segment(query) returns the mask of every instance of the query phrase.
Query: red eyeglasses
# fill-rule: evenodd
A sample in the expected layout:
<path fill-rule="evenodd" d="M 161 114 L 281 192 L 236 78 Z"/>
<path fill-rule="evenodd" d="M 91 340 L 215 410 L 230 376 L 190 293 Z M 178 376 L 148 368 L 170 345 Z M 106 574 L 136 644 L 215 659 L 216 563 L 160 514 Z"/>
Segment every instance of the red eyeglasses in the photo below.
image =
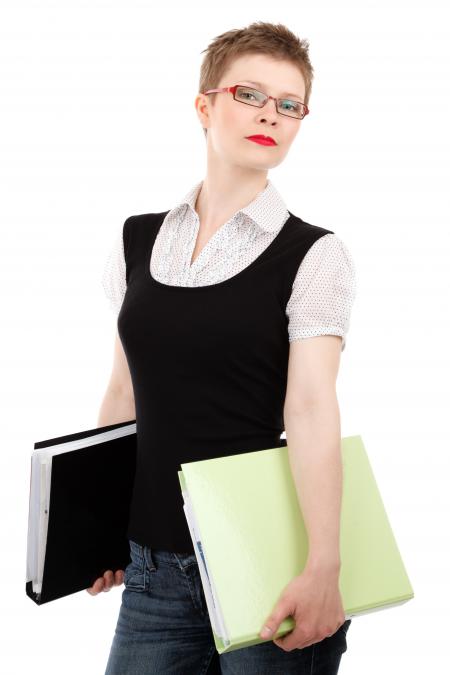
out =
<path fill-rule="evenodd" d="M 277 113 L 298 119 L 303 119 L 310 111 L 307 105 L 299 101 L 285 98 L 277 98 L 266 94 L 248 86 L 238 84 L 233 86 L 207 90 L 204 94 L 227 92 L 232 93 L 235 101 L 256 107 L 261 108 L 266 104 L 269 99 L 273 99 L 276 104 Z"/>

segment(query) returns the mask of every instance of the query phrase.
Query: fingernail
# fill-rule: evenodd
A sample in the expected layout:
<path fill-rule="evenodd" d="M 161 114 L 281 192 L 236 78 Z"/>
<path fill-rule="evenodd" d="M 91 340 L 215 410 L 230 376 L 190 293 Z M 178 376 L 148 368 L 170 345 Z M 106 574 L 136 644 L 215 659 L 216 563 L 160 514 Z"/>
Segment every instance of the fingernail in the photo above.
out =
<path fill-rule="evenodd" d="M 262 635 L 260 636 L 265 637 L 269 636 L 272 632 L 271 628 L 267 626 L 266 626 L 262 629 L 261 634 Z"/>

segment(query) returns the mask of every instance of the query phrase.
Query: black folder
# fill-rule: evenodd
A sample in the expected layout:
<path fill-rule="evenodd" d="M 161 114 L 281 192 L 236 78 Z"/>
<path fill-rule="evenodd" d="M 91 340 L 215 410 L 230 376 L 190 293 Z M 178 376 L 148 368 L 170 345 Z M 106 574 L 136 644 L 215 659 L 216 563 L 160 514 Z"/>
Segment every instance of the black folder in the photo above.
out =
<path fill-rule="evenodd" d="M 124 570 L 130 561 L 129 543 L 126 536 L 136 464 L 136 419 L 125 422 L 91 429 L 35 443 L 31 459 L 27 551 L 26 593 L 38 605 L 87 589 L 107 570 Z"/>

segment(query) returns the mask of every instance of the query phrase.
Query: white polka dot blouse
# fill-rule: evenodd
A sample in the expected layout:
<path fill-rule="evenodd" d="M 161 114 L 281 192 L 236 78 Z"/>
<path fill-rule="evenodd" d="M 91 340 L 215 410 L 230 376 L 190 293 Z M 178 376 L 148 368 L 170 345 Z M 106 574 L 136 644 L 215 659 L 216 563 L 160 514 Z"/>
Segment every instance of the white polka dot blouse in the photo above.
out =
<path fill-rule="evenodd" d="M 196 183 L 176 206 L 168 212 L 156 237 L 150 261 L 150 273 L 156 280 L 169 285 L 194 286 L 215 284 L 235 275 L 254 261 L 275 238 L 289 216 L 287 208 L 272 181 L 268 179 L 266 186 L 251 203 L 238 211 L 214 233 L 191 265 L 191 261 L 199 228 L 199 218 L 194 206 L 203 181 Z M 289 341 L 329 334 L 342 337 L 341 351 L 345 348 L 351 312 L 356 293 L 355 264 L 346 246 L 336 234 L 330 233 L 319 238 L 310 248 L 299 266 L 286 309 L 288 324 Z M 123 224 L 121 224 L 103 270 L 102 285 L 112 310 L 118 314 L 126 291 L 125 264 L 123 241 Z"/>

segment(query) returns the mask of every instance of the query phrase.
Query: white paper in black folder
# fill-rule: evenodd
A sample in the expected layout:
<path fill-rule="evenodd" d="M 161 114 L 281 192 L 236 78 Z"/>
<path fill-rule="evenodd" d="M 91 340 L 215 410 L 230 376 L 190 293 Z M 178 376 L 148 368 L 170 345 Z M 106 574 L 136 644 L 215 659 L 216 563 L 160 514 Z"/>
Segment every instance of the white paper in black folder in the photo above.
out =
<path fill-rule="evenodd" d="M 35 443 L 31 459 L 28 528 L 26 572 L 26 594 L 39 605 L 88 588 L 107 570 L 125 569 L 130 561 L 129 543 L 126 535 L 136 463 L 136 420 L 91 429 Z"/>

